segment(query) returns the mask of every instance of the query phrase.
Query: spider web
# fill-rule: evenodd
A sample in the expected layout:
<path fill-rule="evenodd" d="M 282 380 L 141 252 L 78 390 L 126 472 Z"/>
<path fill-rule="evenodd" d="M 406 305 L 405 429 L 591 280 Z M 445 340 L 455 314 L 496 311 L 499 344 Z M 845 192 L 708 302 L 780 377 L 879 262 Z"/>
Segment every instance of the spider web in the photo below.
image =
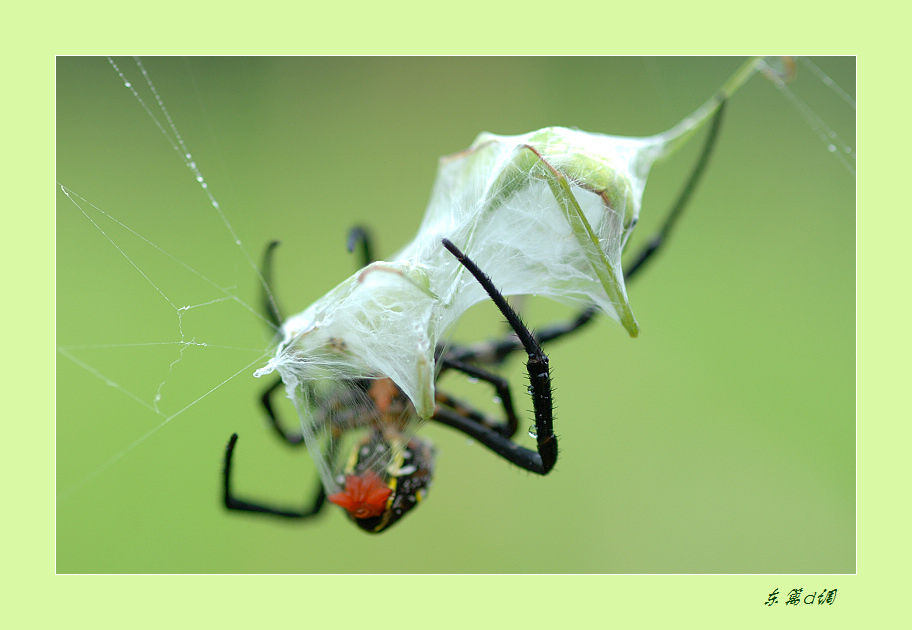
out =
<path fill-rule="evenodd" d="M 256 287 L 239 285 L 239 277 L 261 282 L 258 270 L 214 195 L 142 63 L 138 58 L 124 70 L 112 59 L 106 72 L 117 81 L 148 129 L 157 130 L 157 141 L 174 152 L 162 150 L 157 157 L 168 157 L 182 174 L 165 175 L 169 190 L 134 179 L 125 181 L 124 196 L 97 194 L 98 198 L 115 200 L 110 206 L 97 204 L 58 181 L 58 230 L 69 237 L 58 243 L 58 354 L 137 405 L 137 412 L 125 423 L 145 425 L 145 431 L 69 488 L 61 484 L 61 498 L 66 497 L 158 431 L 240 375 L 249 373 L 263 361 L 268 343 L 262 334 L 244 336 L 245 327 L 230 324 L 246 320 L 263 328 L 264 318 L 253 305 Z M 104 140 L 64 138 L 61 143 L 59 176 L 63 179 L 74 169 L 84 151 L 96 166 L 104 162 L 95 145 Z M 147 174 L 158 165 L 143 154 L 134 175 Z M 128 138 L 124 147 L 103 147 L 117 152 L 118 159 L 130 154 Z M 125 172 L 117 165 L 104 166 L 115 180 Z M 180 225 L 164 219 L 175 215 L 172 203 L 179 208 Z M 61 124 L 68 114 L 79 115 L 61 107 Z M 200 240 L 208 242 L 205 248 L 195 247 Z M 235 263 L 224 269 L 225 259 Z M 163 165 L 170 174 L 176 169 Z"/>
<path fill-rule="evenodd" d="M 266 361 L 270 352 L 270 336 L 259 309 L 257 293 L 261 280 L 255 259 L 246 243 L 265 243 L 267 239 L 238 236 L 256 231 L 246 224 L 241 231 L 233 227 L 240 218 L 225 211 L 211 190 L 232 190 L 229 178 L 218 179 L 221 186 L 211 186 L 195 155 L 219 155 L 214 143 L 199 152 L 189 147 L 173 120 L 185 119 L 170 112 L 165 101 L 141 61 L 128 65 L 116 61 L 104 69 L 139 135 L 156 137 L 163 148 L 151 156 L 134 152 L 135 163 L 111 164 L 94 152 L 87 163 L 108 173 L 106 191 L 80 188 L 80 169 L 60 170 L 58 189 L 58 231 L 65 235 L 58 252 L 59 303 L 67 308 L 58 313 L 58 354 L 103 387 L 109 387 L 134 404 L 142 427 L 130 429 L 135 437 L 76 479 L 60 484 L 59 497 L 66 498 L 175 419 L 200 406 L 214 393 L 230 387 Z M 808 106 L 798 106 L 833 152 L 854 172 L 854 154 L 850 143 L 831 130 Z M 160 218 L 175 205 L 186 208 L 176 225 Z M 88 248 L 99 255 L 85 265 L 77 266 L 74 261 Z M 87 145 L 96 139 L 76 138 L 71 146 Z M 785 92 L 803 104 L 795 91 L 784 85 Z M 205 128 L 207 123 L 194 121 L 192 128 Z"/>

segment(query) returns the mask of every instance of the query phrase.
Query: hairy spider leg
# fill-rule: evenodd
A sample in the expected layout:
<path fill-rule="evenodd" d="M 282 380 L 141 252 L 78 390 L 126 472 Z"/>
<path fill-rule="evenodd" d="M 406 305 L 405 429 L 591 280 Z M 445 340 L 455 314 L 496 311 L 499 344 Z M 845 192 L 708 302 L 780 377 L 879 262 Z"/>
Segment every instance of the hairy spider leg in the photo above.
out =
<path fill-rule="evenodd" d="M 476 423 L 444 408 L 435 409 L 434 419 L 463 431 L 509 461 L 527 470 L 545 475 L 552 469 L 557 459 L 557 439 L 553 431 L 553 408 L 550 371 L 547 357 L 532 334 L 486 274 L 448 239 L 443 239 L 442 243 L 475 278 L 488 294 L 510 325 L 528 355 L 526 366 L 530 381 L 530 389 L 535 417 L 537 452 L 512 442 L 509 438 L 488 427 Z"/>
<path fill-rule="evenodd" d="M 499 375 L 488 371 L 472 364 L 456 360 L 444 355 L 439 361 L 441 366 L 438 376 L 448 369 L 452 369 L 462 373 L 469 377 L 491 384 L 495 388 L 496 396 L 504 410 L 506 417 L 505 421 L 494 420 L 485 414 L 443 392 L 437 391 L 437 402 L 446 405 L 461 415 L 470 417 L 509 438 L 515 435 L 519 425 L 513 402 L 508 380 Z"/>

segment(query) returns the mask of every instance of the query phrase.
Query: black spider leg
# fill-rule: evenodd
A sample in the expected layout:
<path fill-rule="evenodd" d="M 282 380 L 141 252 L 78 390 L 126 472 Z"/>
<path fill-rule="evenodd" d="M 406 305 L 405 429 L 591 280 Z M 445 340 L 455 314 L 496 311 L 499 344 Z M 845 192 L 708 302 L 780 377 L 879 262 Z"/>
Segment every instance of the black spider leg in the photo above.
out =
<path fill-rule="evenodd" d="M 289 510 L 236 498 L 231 489 L 231 480 L 233 456 L 238 437 L 236 433 L 231 436 L 226 448 L 223 472 L 223 501 L 226 508 L 230 510 L 267 514 L 291 518 L 306 518 L 318 514 L 324 505 L 326 496 L 322 481 L 313 500 L 307 503 L 308 507 L 301 510 Z M 272 287 L 272 256 L 280 241 L 272 241 L 267 247 L 262 264 L 264 285 L 261 300 L 267 316 L 276 329 L 280 328 L 282 319 L 276 299 L 266 287 Z M 261 402 L 273 428 L 286 444 L 296 446 L 305 444 L 302 433 L 290 433 L 284 429 L 272 403 L 272 397 L 284 384 L 279 377 L 262 393 Z M 360 238 L 364 242 L 363 249 L 366 256 L 369 252 L 368 234 L 362 228 L 356 237 L 353 229 L 348 242 L 353 244 L 353 238 Z"/>
<path fill-rule="evenodd" d="M 280 245 L 280 241 L 274 240 L 268 244 L 264 253 L 262 265 L 261 304 L 264 312 L 275 330 L 279 330 L 284 320 L 275 296 L 272 291 L 273 281 L 272 266 L 272 258 L 274 254 L 274 250 Z"/>
<path fill-rule="evenodd" d="M 263 258 L 262 271 L 264 283 L 261 299 L 264 309 L 273 325 L 279 330 L 282 322 L 281 311 L 273 294 L 265 287 L 272 287 L 273 283 L 272 275 L 274 250 L 281 243 L 275 240 L 268 245 Z M 285 443 L 294 446 L 304 445 L 304 437 L 300 432 L 292 433 L 283 428 L 282 424 L 277 415 L 272 400 L 273 395 L 283 386 L 282 379 L 278 378 L 264 390 L 261 396 L 261 403 L 270 421 L 272 427 Z M 349 232 L 347 242 L 347 248 L 349 252 L 353 252 L 356 246 L 360 245 L 362 257 L 362 266 L 366 266 L 372 262 L 372 240 L 368 229 L 360 226 L 355 226 Z"/>
<path fill-rule="evenodd" d="M 275 239 L 268 245 L 263 257 L 262 270 L 263 281 L 262 302 L 265 311 L 276 330 L 280 329 L 283 321 L 277 301 L 271 290 L 273 283 L 273 258 L 275 249 L 281 243 Z M 272 397 L 284 384 L 279 376 L 261 393 L 261 404 L 266 413 L 273 428 L 285 443 L 293 446 L 304 445 L 304 438 L 300 432 L 294 433 L 287 431 L 282 425 L 275 411 L 272 401 Z"/>
<path fill-rule="evenodd" d="M 557 439 L 553 431 L 553 408 L 548 360 L 535 338 L 487 275 L 482 271 L 449 240 L 443 238 L 442 243 L 478 281 L 507 320 L 528 355 L 526 366 L 528 371 L 535 418 L 537 452 L 515 443 L 494 429 L 477 423 L 470 418 L 461 416 L 453 410 L 439 405 L 435 410 L 434 419 L 466 433 L 509 461 L 529 471 L 544 475 L 552 469 L 557 459 Z"/>
<path fill-rule="evenodd" d="M 362 226 L 354 226 L 349 231 L 347 243 L 347 248 L 350 253 L 355 251 L 356 247 L 360 246 L 360 250 L 363 268 L 374 262 L 373 253 L 372 238 L 369 230 Z"/>
<path fill-rule="evenodd" d="M 293 446 L 304 445 L 304 438 L 301 432 L 294 433 L 286 431 L 279 419 L 272 402 L 272 397 L 277 391 L 281 391 L 284 384 L 280 376 L 261 394 L 261 404 L 269 419 L 270 425 L 282 439 L 287 444 Z"/>
<path fill-rule="evenodd" d="M 455 360 L 445 356 L 440 359 L 441 368 L 438 376 L 448 369 L 460 372 L 471 378 L 479 379 L 492 385 L 500 402 L 505 414 L 505 421 L 493 419 L 486 414 L 438 389 L 436 395 L 436 402 L 450 408 L 458 414 L 488 427 L 507 438 L 511 438 L 516 432 L 518 428 L 518 419 L 513 403 L 508 381 L 503 377 L 471 364 Z"/>
<path fill-rule="evenodd" d="M 224 504 L 227 509 L 232 510 L 264 514 L 289 518 L 306 518 L 317 515 L 321 510 L 325 502 L 326 496 L 325 490 L 321 482 L 314 499 L 305 503 L 305 507 L 300 510 L 283 509 L 240 499 L 231 491 L 232 479 L 231 475 L 234 450 L 239 436 L 235 433 L 231 437 L 226 448 L 223 473 L 223 490 Z"/>
<path fill-rule="evenodd" d="M 702 151 L 689 177 L 671 209 L 668 213 L 660 229 L 637 255 L 628 267 L 625 276 L 628 280 L 633 278 L 643 266 L 668 239 L 679 218 L 683 212 L 704 173 L 717 140 L 727 102 L 725 93 L 723 93 L 718 96 L 719 103 L 712 120 L 710 129 L 706 137 Z"/>
<path fill-rule="evenodd" d="M 660 228 L 631 260 L 630 265 L 624 265 L 626 271 L 624 276 L 627 283 L 637 277 L 646 262 L 652 260 L 657 251 L 666 243 L 703 175 L 717 141 L 727 100 L 725 94 L 720 94 L 718 107 L 714 115 L 700 155 L 685 184 Z M 524 347 L 512 334 L 505 338 L 483 345 L 452 349 L 447 356 L 458 361 L 478 361 L 486 363 L 501 363 L 512 353 Z M 541 344 L 545 344 L 581 329 L 592 320 L 599 310 L 591 304 L 584 308 L 571 320 L 550 325 L 536 330 L 535 339 Z"/>
<path fill-rule="evenodd" d="M 281 313 L 274 295 L 265 288 L 273 285 L 272 271 L 273 267 L 272 260 L 275 248 L 281 243 L 277 240 L 271 242 L 267 247 L 262 264 L 264 284 L 262 299 L 263 306 L 271 321 L 278 330 L 281 326 L 282 320 Z M 271 397 L 282 387 L 282 379 L 278 378 L 264 390 L 261 396 L 261 404 L 270 420 L 270 424 L 283 441 L 290 445 L 295 446 L 304 444 L 303 435 L 299 432 L 293 433 L 284 429 L 276 413 Z M 372 239 L 368 229 L 361 226 L 355 226 L 349 232 L 347 240 L 347 250 L 352 253 L 359 245 L 362 257 L 362 266 L 366 266 L 372 262 Z"/>

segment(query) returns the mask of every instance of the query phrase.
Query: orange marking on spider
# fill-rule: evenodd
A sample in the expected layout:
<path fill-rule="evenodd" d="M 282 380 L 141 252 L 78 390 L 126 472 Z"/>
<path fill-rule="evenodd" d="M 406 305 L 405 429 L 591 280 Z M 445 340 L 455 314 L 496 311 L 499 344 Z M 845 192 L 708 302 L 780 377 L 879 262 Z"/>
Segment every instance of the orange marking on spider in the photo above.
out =
<path fill-rule="evenodd" d="M 387 500 L 392 492 L 391 488 L 383 484 L 380 478 L 373 471 L 368 471 L 360 475 L 347 475 L 345 489 L 328 497 L 329 501 L 343 508 L 355 518 L 361 519 L 378 516 L 384 512 Z"/>

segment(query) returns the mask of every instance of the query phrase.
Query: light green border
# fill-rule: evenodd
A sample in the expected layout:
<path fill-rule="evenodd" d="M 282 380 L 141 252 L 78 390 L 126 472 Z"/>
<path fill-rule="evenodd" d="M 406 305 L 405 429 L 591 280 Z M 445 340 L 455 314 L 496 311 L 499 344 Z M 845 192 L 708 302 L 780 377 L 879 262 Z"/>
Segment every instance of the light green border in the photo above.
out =
<path fill-rule="evenodd" d="M 756 52 L 750 48 L 798 48 L 800 52 L 831 53 L 873 49 L 859 53 L 859 75 L 863 77 L 861 155 L 882 157 L 875 168 L 860 168 L 859 180 L 874 172 L 882 188 L 909 178 L 889 172 L 908 163 L 907 151 L 893 139 L 905 123 L 906 98 L 884 94 L 874 103 L 867 92 L 891 92 L 907 83 L 890 58 L 855 39 L 866 30 L 882 41 L 902 41 L 884 12 L 870 6 L 871 24 L 855 9 L 835 18 L 833 6 L 802 15 L 794 5 L 719 5 L 720 9 L 670 3 L 663 26 L 656 23 L 663 10 L 655 5 L 584 6 L 554 5 L 535 11 L 528 2 L 500 9 L 489 2 L 398 9 L 389 3 L 373 3 L 365 10 L 348 3 L 318 8 L 301 3 L 240 8 L 224 23 L 226 6 L 117 4 L 94 12 L 85 2 L 9 18 L 23 38 L 5 58 L 4 84 L 17 90 L 4 99 L 7 173 L 5 225 L 7 374 L 15 373 L 4 439 L 6 573 L 17 587 L 6 587 L 7 617 L 24 617 L 37 626 L 53 621 L 107 627 L 220 627 L 394 625 L 625 628 L 701 622 L 712 627 L 852 627 L 905 607 L 900 550 L 906 547 L 908 457 L 892 450 L 907 449 L 907 403 L 891 398 L 907 388 L 909 370 L 901 341 L 908 336 L 905 301 L 891 270 L 909 268 L 898 260 L 908 234 L 907 192 L 880 196 L 866 188 L 859 214 L 859 535 L 857 576 L 353 577 L 54 577 L 53 483 L 53 402 L 45 375 L 55 359 L 53 339 L 53 214 L 35 191 L 46 190 L 50 206 L 53 189 L 42 166 L 53 160 L 53 54 L 140 51 L 146 53 L 420 53 L 559 53 Z M 840 589 L 836 606 L 802 611 L 761 606 L 770 587 L 813 586 L 822 582 Z M 889 111 L 871 114 L 871 106 Z"/>

